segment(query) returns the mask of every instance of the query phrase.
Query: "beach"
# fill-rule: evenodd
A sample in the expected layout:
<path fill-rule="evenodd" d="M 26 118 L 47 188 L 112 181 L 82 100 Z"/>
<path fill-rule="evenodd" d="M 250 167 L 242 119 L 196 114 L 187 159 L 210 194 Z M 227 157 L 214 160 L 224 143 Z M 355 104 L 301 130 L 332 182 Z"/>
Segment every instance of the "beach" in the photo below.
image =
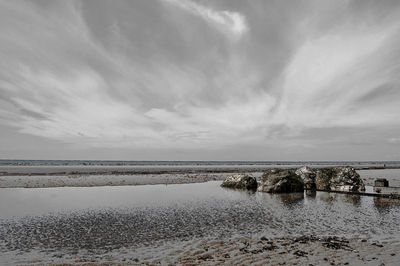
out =
<path fill-rule="evenodd" d="M 157 264 L 206 265 L 260 265 L 264 264 L 277 265 L 329 264 L 334 265 L 360 264 L 373 265 L 395 265 L 399 259 L 400 236 L 398 232 L 400 209 L 400 201 L 388 199 L 324 192 L 308 193 L 274 194 L 234 190 L 220 187 L 222 180 L 233 173 L 231 165 L 210 173 L 208 169 L 177 170 L 175 165 L 172 170 L 154 173 L 128 174 L 115 173 L 115 168 L 99 167 L 115 174 L 96 173 L 50 174 L 37 171 L 38 167 L 28 175 L 27 167 L 8 175 L 0 175 L 0 251 L 0 264 L 39 265 L 76 264 L 111 265 L 153 265 Z M 370 186 L 375 178 L 386 177 L 392 185 L 398 185 L 400 170 L 396 169 L 357 170 L 365 183 Z M 263 173 L 257 169 L 253 170 L 242 166 L 234 166 L 257 177 Z M 66 171 L 52 166 L 50 170 Z"/>
<path fill-rule="evenodd" d="M 274 162 L 207 162 L 139 162 L 134 164 L 127 162 L 106 162 L 100 161 L 94 162 L 84 162 L 66 161 L 62 163 L 49 161 L 12 161 L 0 160 L 0 188 L 14 188 L 23 187 L 27 188 L 44 187 L 61 187 L 68 186 L 75 187 L 140 185 L 197 183 L 218 180 L 224 180 L 227 176 L 237 173 L 250 173 L 256 177 L 262 176 L 263 171 L 274 168 L 296 169 L 306 164 L 299 162 L 284 162 L 280 163 Z M 391 162 L 308 162 L 308 165 L 316 169 L 320 168 L 344 165 L 351 165 L 361 173 L 367 185 L 373 185 L 373 180 L 383 175 L 390 179 L 392 186 L 400 186 L 400 181 L 397 172 L 400 167 L 400 163 Z"/>
<path fill-rule="evenodd" d="M 157 248 L 148 247 L 137 249 L 122 249 L 117 251 L 105 252 L 105 254 L 77 255 L 66 255 L 62 253 L 55 254 L 50 265 L 181 265 L 310 265 L 398 265 L 399 256 L 398 252 L 400 245 L 384 242 L 370 241 L 366 239 L 342 238 L 329 237 L 315 238 L 307 236 L 276 238 L 271 239 L 247 237 L 233 237 L 228 239 L 212 238 L 175 243 Z M 42 259 L 18 259 L 17 264 L 44 264 Z M 342 243 L 340 248 L 330 247 L 328 243 Z"/>
<path fill-rule="evenodd" d="M 351 0 L 342 1 L 212 0 L 117 0 L 113 1 L 77 0 L 0 1 L 0 265 L 286 265 L 400 265 L 400 0 L 373 1 Z"/>

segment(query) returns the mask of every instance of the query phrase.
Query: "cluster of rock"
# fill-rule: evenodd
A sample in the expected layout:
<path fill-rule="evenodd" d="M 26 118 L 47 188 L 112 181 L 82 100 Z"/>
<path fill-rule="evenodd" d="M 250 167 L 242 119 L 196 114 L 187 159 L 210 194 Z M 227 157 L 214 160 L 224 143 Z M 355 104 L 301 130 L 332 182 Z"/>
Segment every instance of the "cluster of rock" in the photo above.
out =
<path fill-rule="evenodd" d="M 264 172 L 257 183 L 255 176 L 242 174 L 238 174 L 227 177 L 221 186 L 226 187 L 239 189 L 256 190 L 261 192 L 280 193 L 301 192 L 305 190 L 341 191 L 354 192 L 365 190 L 365 186 L 363 181 L 353 167 L 345 166 L 318 169 L 314 170 L 309 167 L 305 166 L 295 170 L 297 171 L 282 169 L 272 169 Z"/>

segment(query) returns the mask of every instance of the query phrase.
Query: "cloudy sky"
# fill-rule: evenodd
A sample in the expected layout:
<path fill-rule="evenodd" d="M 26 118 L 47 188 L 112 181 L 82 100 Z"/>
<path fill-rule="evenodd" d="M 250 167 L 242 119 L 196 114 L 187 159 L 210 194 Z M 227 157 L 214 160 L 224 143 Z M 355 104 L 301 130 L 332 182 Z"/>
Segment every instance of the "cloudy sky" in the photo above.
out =
<path fill-rule="evenodd" d="M 400 160 L 400 1 L 341 0 L 333 1 L 307 0 L 251 0 L 163 0 L 103 1 L 99 0 L 69 1 L 40 0 L 20 1 L 0 0 L 0 158 L 34 159 L 217 160 Z"/>

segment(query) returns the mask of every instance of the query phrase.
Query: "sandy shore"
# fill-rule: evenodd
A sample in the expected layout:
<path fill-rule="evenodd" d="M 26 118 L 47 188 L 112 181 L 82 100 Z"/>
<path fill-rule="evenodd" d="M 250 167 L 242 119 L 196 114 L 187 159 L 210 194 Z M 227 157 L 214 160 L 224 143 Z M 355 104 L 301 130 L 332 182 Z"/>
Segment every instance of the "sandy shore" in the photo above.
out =
<path fill-rule="evenodd" d="M 170 184 L 200 183 L 209 181 L 222 180 L 234 173 L 205 173 L 203 174 L 157 174 L 135 175 L 88 175 L 84 174 L 76 175 L 59 175 L 53 176 L 43 175 L 27 176 L 29 175 L 15 176 L 0 176 L 0 188 L 29 188 L 52 187 L 63 187 L 67 186 L 72 187 L 82 187 L 105 186 L 141 185 Z M 254 173 L 257 175 L 261 175 L 261 173 Z"/>
<path fill-rule="evenodd" d="M 223 180 L 228 176 L 242 171 L 235 172 L 195 173 L 173 173 L 133 174 L 88 174 L 82 173 L 78 174 L 42 175 L 0 175 L 0 188 L 34 188 L 57 187 L 82 187 L 105 186 L 143 185 L 168 184 L 176 184 L 199 183 L 210 181 Z M 367 186 L 372 186 L 374 181 L 378 177 L 386 177 L 385 174 L 379 175 L 379 171 L 399 171 L 394 169 L 389 170 L 359 170 L 360 174 Z M 396 177 L 389 177 L 391 186 L 400 186 L 400 179 Z M 262 175 L 262 171 L 255 172 L 247 171 L 254 176 L 258 177 Z"/>
<path fill-rule="evenodd" d="M 164 184 L 174 184 L 197 183 L 215 180 L 223 180 L 228 176 L 234 173 L 250 173 L 257 177 L 261 175 L 263 171 L 275 167 L 291 169 L 296 169 L 302 166 L 302 164 L 279 165 L 241 164 L 215 164 L 163 165 L 63 165 L 42 165 L 0 165 L 0 188 L 13 188 L 62 187 L 66 186 L 75 187 L 108 186 L 137 185 Z M 384 177 L 388 174 L 392 186 L 400 185 L 400 180 L 397 175 L 399 164 L 385 165 L 386 169 L 382 169 L 384 165 L 376 164 L 367 164 L 353 164 L 352 166 L 356 168 L 366 183 L 366 185 L 372 185 L 374 180 L 378 177 Z M 310 167 L 319 168 L 334 166 L 334 164 L 330 165 L 317 164 Z"/>
<path fill-rule="evenodd" d="M 183 242 L 166 244 L 158 247 L 147 247 L 132 249 L 125 248 L 117 251 L 106 252 L 102 254 L 86 255 L 70 255 L 56 254 L 51 259 L 41 258 L 19 260 L 18 263 L 23 264 L 48 265 L 69 265 L 73 264 L 96 265 L 177 265 L 398 265 L 400 247 L 399 243 L 378 242 L 370 239 L 331 237 L 299 236 L 282 237 L 269 239 L 264 237 L 249 237 L 240 236 L 229 238 L 213 238 L 197 239 Z"/>
<path fill-rule="evenodd" d="M 177 264 L 195 265 L 199 264 L 218 265 L 309 265 L 319 265 L 323 264 L 338 265 L 348 265 L 362 264 L 379 265 L 383 263 L 386 265 L 396 265 L 399 260 L 398 252 L 400 246 L 397 244 L 384 244 L 365 239 L 358 239 L 354 238 L 350 239 L 335 237 L 314 237 L 304 236 L 302 237 L 286 237 L 270 239 L 263 237 L 239 237 L 228 239 L 224 239 L 212 238 L 189 242 L 180 249 L 170 250 L 166 249 L 166 252 L 155 252 L 151 258 L 141 257 L 138 262 L 145 264 Z"/>
<path fill-rule="evenodd" d="M 315 168 L 321 168 L 348 165 L 353 167 L 357 170 L 386 169 L 400 169 L 400 164 L 390 164 L 364 163 L 340 162 L 328 164 L 306 164 L 302 163 L 296 164 L 262 164 L 249 162 L 249 164 L 216 164 L 212 163 L 208 164 L 176 164 L 124 165 L 72 165 L 49 165 L 45 164 L 33 165 L 0 165 L 0 176 L 5 175 L 27 175 L 31 176 L 40 175 L 78 175 L 82 174 L 91 175 L 130 175 L 153 174 L 173 174 L 196 173 L 200 174 L 213 173 L 244 172 L 261 172 L 273 168 L 296 169 L 305 165 Z"/>
<path fill-rule="evenodd" d="M 242 171 L 231 172 L 188 173 L 175 173 L 131 174 L 88 174 L 84 173 L 66 174 L 53 175 L 45 174 L 40 175 L 38 174 L 33 175 L 25 174 L 21 175 L 11 174 L 6 174 L 0 175 L 0 188 L 29 188 L 62 187 L 82 187 L 105 186 L 143 185 L 168 184 L 177 184 L 198 183 L 210 181 L 223 180 L 228 176 Z M 397 175 L 398 169 L 389 169 L 385 170 L 358 170 L 366 185 L 372 186 L 374 181 L 378 177 L 384 177 L 389 179 L 391 186 L 400 186 L 400 180 Z M 246 172 L 258 177 L 262 175 L 262 171 L 250 171 Z M 386 171 L 394 172 L 387 177 Z"/>

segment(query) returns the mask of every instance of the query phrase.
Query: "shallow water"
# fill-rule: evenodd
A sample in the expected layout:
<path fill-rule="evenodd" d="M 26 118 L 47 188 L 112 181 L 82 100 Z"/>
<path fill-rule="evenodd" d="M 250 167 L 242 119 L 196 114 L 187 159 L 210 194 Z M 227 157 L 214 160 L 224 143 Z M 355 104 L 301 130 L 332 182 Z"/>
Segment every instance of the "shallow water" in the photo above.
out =
<path fill-rule="evenodd" d="M 363 179 L 366 184 L 369 185 L 373 185 L 375 179 L 380 178 L 385 178 L 389 181 L 389 185 L 391 186 L 400 187 L 400 169 L 376 169 L 374 170 L 359 170 L 357 171 Z"/>
<path fill-rule="evenodd" d="M 305 235 L 341 235 L 349 237 L 368 237 L 396 241 L 400 241 L 400 219 L 400 202 L 368 197 L 320 192 L 310 195 L 303 193 L 296 194 L 276 195 L 264 193 L 253 193 L 222 188 L 219 181 L 204 183 L 172 185 L 68 188 L 1 189 L 0 198 L 0 251 L 28 252 L 34 250 L 74 254 L 82 250 L 93 253 L 128 247 L 154 246 L 169 241 L 187 240 L 209 236 L 228 237 L 234 235 L 248 235 L 253 234 L 269 236 Z"/>

